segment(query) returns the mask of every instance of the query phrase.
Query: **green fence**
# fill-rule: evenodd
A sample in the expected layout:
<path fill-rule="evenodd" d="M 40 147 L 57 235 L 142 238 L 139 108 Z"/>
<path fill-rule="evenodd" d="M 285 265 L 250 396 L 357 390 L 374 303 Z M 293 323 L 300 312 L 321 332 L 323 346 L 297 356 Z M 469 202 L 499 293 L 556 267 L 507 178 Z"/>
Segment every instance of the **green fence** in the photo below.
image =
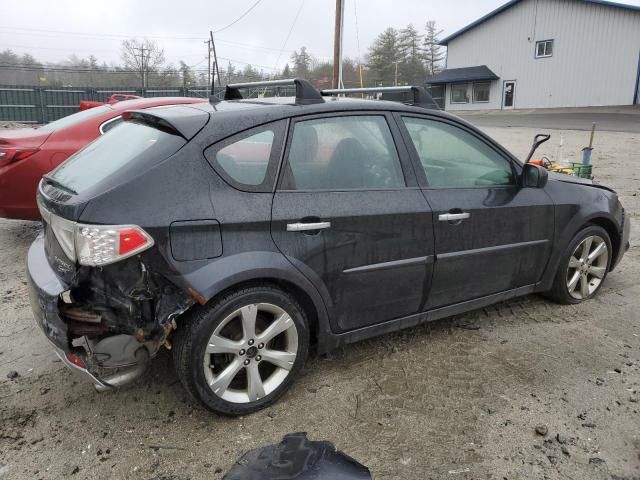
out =
<path fill-rule="evenodd" d="M 209 90 L 205 87 L 186 88 L 176 87 L 151 87 L 144 89 L 137 87 L 107 88 L 91 87 L 52 87 L 30 86 L 6 86 L 0 85 L 0 121 L 10 121 L 24 123 L 47 123 L 79 111 L 79 102 L 84 100 L 99 101 L 106 101 L 108 97 L 116 93 L 130 94 L 146 97 L 163 97 L 167 96 L 208 98 Z M 214 94 L 219 96 L 224 87 L 216 87 Z"/>

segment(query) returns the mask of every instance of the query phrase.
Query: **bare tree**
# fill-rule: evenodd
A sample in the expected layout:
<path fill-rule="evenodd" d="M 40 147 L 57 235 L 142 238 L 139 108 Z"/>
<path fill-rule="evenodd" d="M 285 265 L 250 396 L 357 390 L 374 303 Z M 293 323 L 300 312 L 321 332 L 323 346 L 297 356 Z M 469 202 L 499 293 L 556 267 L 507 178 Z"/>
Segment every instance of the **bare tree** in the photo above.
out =
<path fill-rule="evenodd" d="M 160 48 L 156 42 L 146 39 L 143 42 L 136 39 L 122 41 L 122 48 L 121 57 L 124 67 L 127 69 L 139 72 L 143 88 L 146 86 L 146 77 L 149 72 L 159 72 L 163 67 L 165 62 L 164 49 Z"/>

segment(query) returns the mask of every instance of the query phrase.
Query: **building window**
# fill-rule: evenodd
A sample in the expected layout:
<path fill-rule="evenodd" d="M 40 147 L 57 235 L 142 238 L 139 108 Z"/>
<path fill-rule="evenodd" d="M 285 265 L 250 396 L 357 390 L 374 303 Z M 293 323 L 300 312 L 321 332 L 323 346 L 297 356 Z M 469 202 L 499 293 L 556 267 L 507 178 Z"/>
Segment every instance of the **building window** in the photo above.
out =
<path fill-rule="evenodd" d="M 468 89 L 468 85 L 465 83 L 459 83 L 457 84 L 451 84 L 451 103 L 469 103 L 469 98 L 467 93 Z"/>
<path fill-rule="evenodd" d="M 475 82 L 473 85 L 473 103 L 484 103 L 489 102 L 490 98 L 490 92 L 491 82 Z"/>
<path fill-rule="evenodd" d="M 551 57 L 553 53 L 553 44 L 554 40 L 544 40 L 536 42 L 536 58 L 540 58 Z"/>

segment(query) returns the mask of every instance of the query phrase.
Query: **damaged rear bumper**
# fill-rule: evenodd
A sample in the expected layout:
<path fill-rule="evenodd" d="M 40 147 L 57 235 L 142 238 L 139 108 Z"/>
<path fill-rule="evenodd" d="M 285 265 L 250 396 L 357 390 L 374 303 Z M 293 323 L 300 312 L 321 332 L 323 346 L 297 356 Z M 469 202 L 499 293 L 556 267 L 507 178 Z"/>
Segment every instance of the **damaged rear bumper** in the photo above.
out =
<path fill-rule="evenodd" d="M 123 312 L 136 311 L 135 300 L 131 300 L 131 304 L 120 310 L 103 305 L 97 310 L 92 309 L 81 297 L 82 292 L 96 292 L 123 303 L 128 297 L 111 284 L 106 288 L 102 282 L 96 282 L 92 275 L 76 275 L 69 284 L 59 277 L 50 265 L 46 254 L 44 236 L 39 236 L 30 247 L 27 258 L 27 273 L 31 306 L 35 319 L 64 365 L 81 374 L 93 383 L 99 391 L 122 386 L 138 379 L 162 345 L 168 345 L 167 338 L 175 326 L 173 318 L 184 311 L 188 306 L 179 296 L 171 297 L 174 306 L 172 310 L 165 309 L 167 302 L 153 299 L 158 308 L 144 311 L 149 312 L 142 323 L 140 316 L 127 315 Z M 73 299 L 76 291 L 79 300 Z M 155 316 L 159 310 L 163 316 Z M 100 275 L 109 276 L 101 270 Z"/>
<path fill-rule="evenodd" d="M 59 296 L 69 288 L 54 272 L 47 261 L 44 248 L 44 237 L 39 235 L 28 250 L 27 263 L 27 275 L 30 301 L 36 322 L 56 349 L 65 352 L 71 353 L 70 343 L 69 345 L 67 324 L 61 318 L 58 306 Z"/>
<path fill-rule="evenodd" d="M 59 358 L 66 367 L 73 371 L 78 373 L 87 380 L 91 381 L 95 385 L 98 390 L 105 390 L 111 388 L 110 386 L 102 381 L 88 370 L 73 362 L 67 355 L 71 355 L 70 352 L 67 352 L 57 346 L 52 342 L 52 347 Z"/>

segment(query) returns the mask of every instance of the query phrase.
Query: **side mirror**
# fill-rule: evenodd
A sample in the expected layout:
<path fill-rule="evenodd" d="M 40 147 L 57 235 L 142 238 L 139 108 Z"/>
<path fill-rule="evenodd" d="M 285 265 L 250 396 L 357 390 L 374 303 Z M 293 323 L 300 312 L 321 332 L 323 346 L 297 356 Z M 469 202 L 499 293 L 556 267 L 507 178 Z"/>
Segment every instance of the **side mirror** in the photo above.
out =
<path fill-rule="evenodd" d="M 528 163 L 524 165 L 522 173 L 522 183 L 524 187 L 539 188 L 543 188 L 547 184 L 548 178 L 548 172 L 545 168 L 531 163 Z"/>

